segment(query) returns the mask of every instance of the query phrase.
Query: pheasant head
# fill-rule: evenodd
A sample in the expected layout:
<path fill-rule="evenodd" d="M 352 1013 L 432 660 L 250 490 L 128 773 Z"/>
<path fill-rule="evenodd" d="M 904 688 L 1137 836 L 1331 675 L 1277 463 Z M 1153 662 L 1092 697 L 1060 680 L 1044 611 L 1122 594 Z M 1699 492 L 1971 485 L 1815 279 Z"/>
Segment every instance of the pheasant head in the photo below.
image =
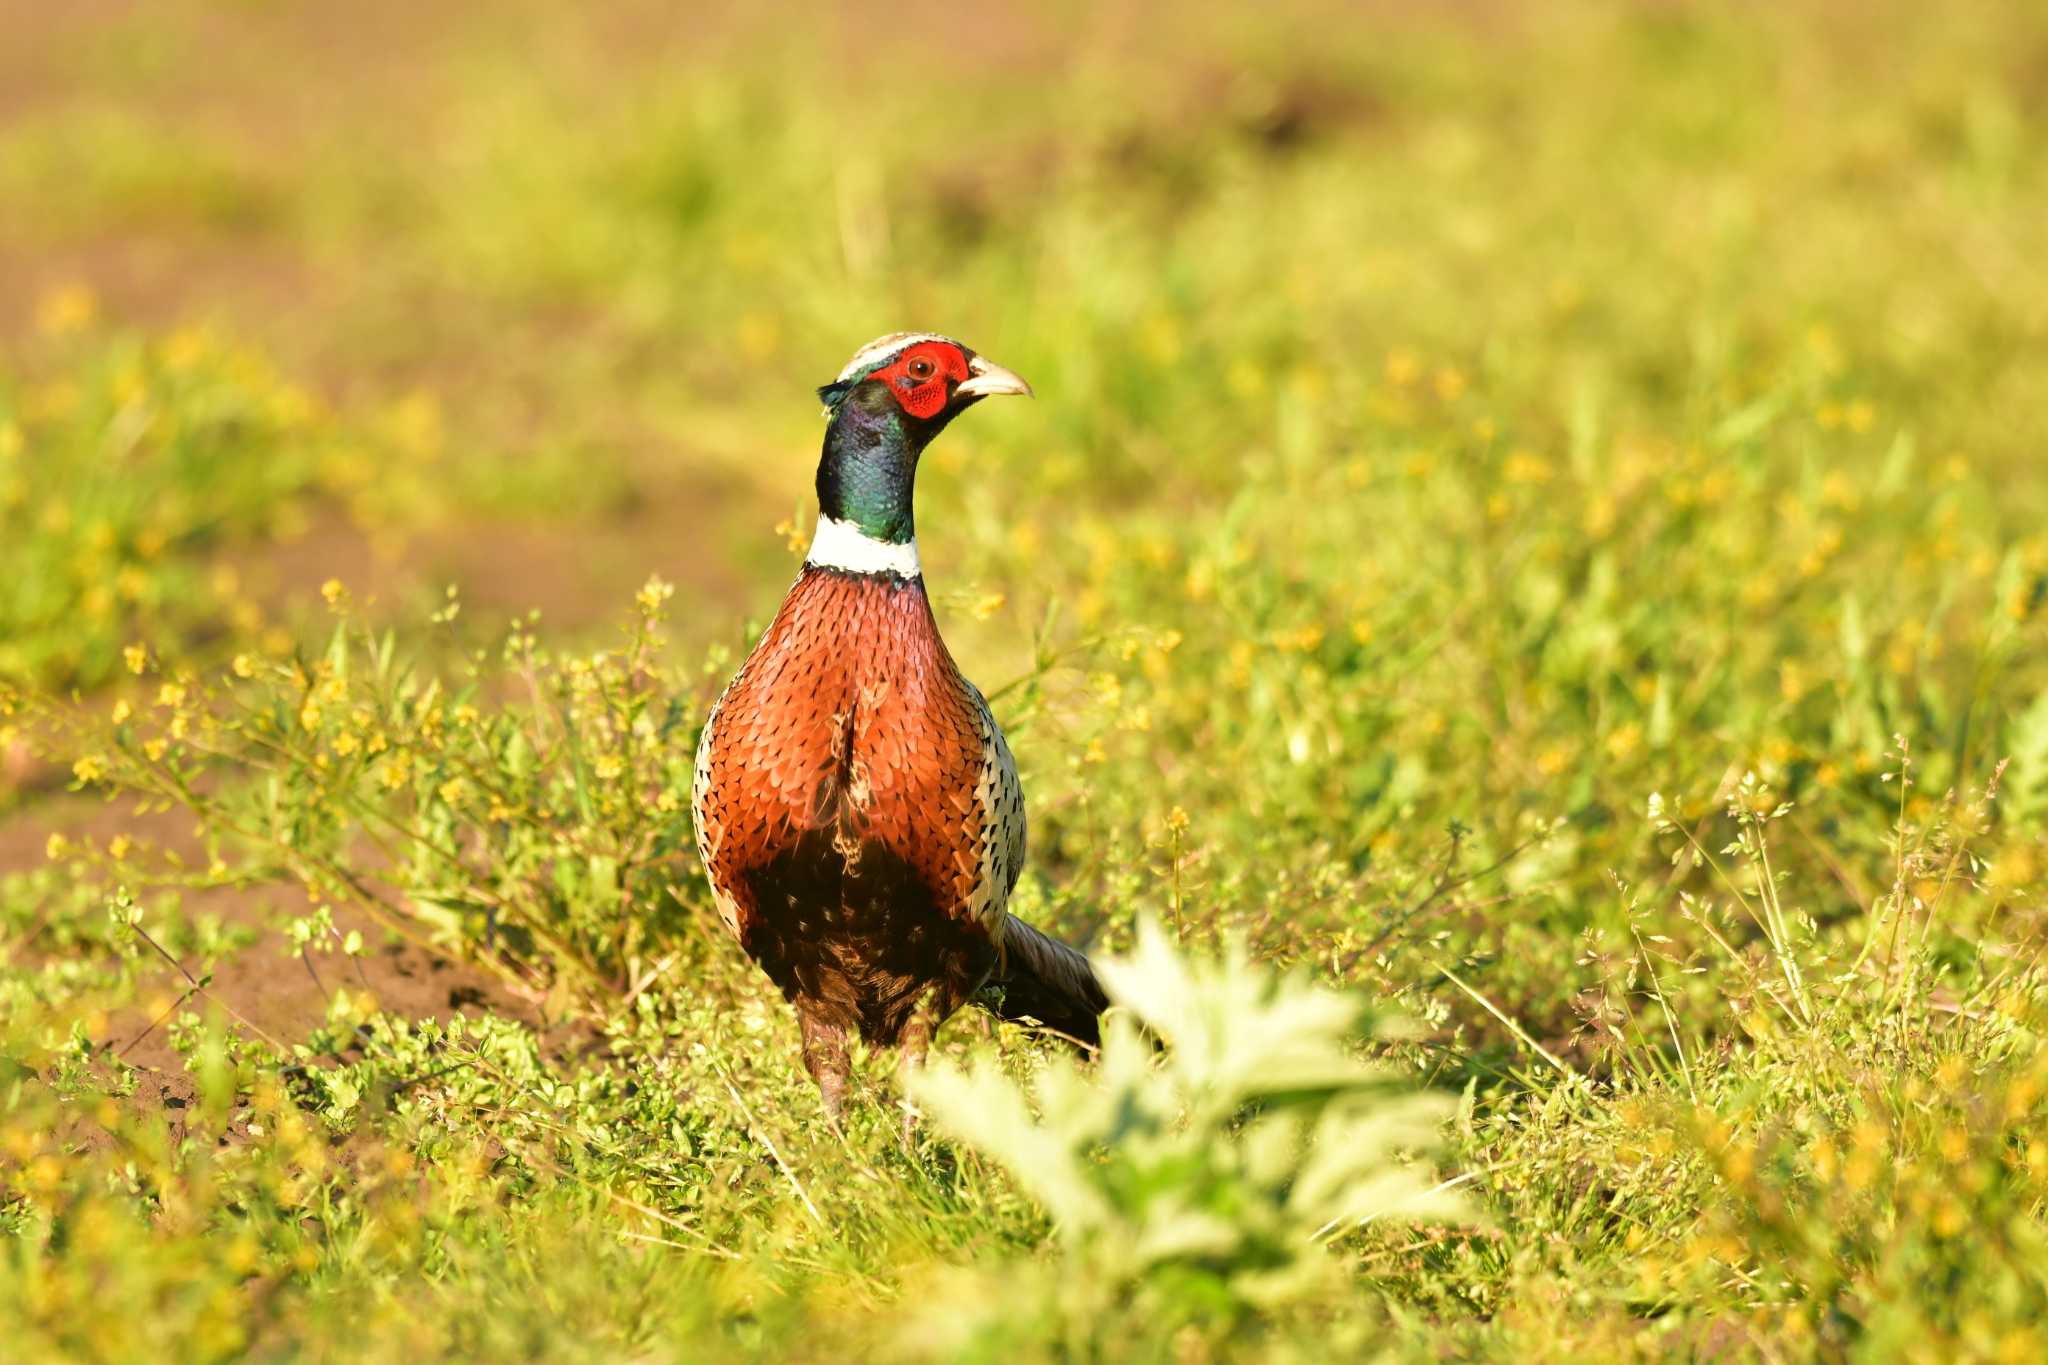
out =
<path fill-rule="evenodd" d="M 862 346 L 835 380 L 819 389 L 829 421 L 817 474 L 821 540 L 845 547 L 842 568 L 868 572 L 905 562 L 915 565 L 913 499 L 915 471 L 922 451 L 958 414 L 987 396 L 1032 394 L 1028 383 L 1012 372 L 989 361 L 954 339 L 930 333 L 895 333 Z"/>

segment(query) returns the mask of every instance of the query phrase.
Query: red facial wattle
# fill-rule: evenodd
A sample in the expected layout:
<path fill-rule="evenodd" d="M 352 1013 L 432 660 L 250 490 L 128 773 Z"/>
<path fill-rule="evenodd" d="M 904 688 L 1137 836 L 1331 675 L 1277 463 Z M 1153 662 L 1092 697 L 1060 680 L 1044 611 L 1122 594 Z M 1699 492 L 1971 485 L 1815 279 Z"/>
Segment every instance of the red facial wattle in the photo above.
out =
<path fill-rule="evenodd" d="M 920 419 L 936 417 L 948 404 L 952 385 L 965 381 L 969 375 L 968 359 L 958 347 L 939 341 L 925 341 L 909 347 L 888 366 L 873 373 L 870 378 L 883 382 L 905 412 Z"/>

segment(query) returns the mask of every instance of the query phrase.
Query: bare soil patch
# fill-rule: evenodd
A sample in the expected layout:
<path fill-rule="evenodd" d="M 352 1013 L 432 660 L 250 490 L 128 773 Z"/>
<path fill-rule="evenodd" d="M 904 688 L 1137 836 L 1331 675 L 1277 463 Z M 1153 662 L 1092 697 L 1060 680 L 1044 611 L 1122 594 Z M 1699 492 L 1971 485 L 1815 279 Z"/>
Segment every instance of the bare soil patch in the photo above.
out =
<path fill-rule="evenodd" d="M 134 1103 L 177 1111 L 191 1101 L 195 1092 L 163 1022 L 152 1014 L 192 989 L 186 973 L 208 982 L 184 1006 L 200 1013 L 216 1007 L 236 1026 L 287 1047 L 323 1024 L 336 987 L 370 994 L 381 1008 L 406 1020 L 496 1014 L 547 1032 L 550 1022 L 485 969 L 392 937 L 369 917 L 346 907 L 334 908 L 337 929 L 360 931 L 372 950 L 352 962 L 334 954 L 304 959 L 293 954 L 278 923 L 300 892 L 288 886 L 231 886 L 180 890 L 181 908 L 188 918 L 216 917 L 224 924 L 246 928 L 257 936 L 250 946 L 217 959 L 167 964 L 141 992 L 143 1004 L 109 1014 L 100 1043 L 145 1074 Z M 181 812 L 135 816 L 121 804 L 68 795 L 40 802 L 34 817 L 0 822 L 0 873 L 23 871 L 46 860 L 45 843 L 52 832 L 102 843 L 120 833 L 189 852 L 195 847 Z M 33 938 L 17 950 L 33 956 Z"/>

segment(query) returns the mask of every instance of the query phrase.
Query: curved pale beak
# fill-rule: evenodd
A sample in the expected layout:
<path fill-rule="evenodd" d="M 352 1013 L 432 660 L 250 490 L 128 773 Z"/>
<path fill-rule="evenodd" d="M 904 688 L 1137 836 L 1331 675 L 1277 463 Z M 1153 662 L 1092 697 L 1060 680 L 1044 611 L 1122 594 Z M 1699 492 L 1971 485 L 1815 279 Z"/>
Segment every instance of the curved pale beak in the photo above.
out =
<path fill-rule="evenodd" d="M 1033 391 L 1025 380 L 1013 372 L 976 355 L 969 362 L 970 377 L 956 386 L 955 396 L 980 397 L 1000 395 L 1032 396 Z"/>

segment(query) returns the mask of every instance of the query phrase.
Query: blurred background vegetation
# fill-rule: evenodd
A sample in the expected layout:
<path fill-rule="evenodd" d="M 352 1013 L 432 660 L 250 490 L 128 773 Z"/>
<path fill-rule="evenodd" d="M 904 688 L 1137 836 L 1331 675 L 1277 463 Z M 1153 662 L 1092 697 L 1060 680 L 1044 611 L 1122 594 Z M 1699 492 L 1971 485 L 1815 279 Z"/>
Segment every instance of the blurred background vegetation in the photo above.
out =
<path fill-rule="evenodd" d="M 2048 1065 L 2039 1054 L 2041 893 L 2048 871 L 2048 17 L 2036 4 L 1461 3 L 815 7 L 99 1 L 0 5 L 0 803 L 0 1299 L 48 1358 L 118 1358 L 167 1340 L 184 1356 L 821 1354 L 872 1348 L 1050 1358 L 1324 1354 L 1334 1339 L 1396 1354 L 2040 1359 L 2048 1285 Z M 706 703 L 779 597 L 809 530 L 818 384 L 869 336 L 909 326 L 953 333 L 1030 378 L 1040 401 L 965 421 L 925 461 L 922 542 L 946 638 L 1012 733 L 1034 820 L 1021 913 L 1113 952 L 1151 915 L 1197 955 L 1242 935 L 1256 958 L 1394 1004 L 1412 1026 L 1374 1049 L 1414 1083 L 1463 1099 L 1435 1168 L 1469 1205 L 1334 1238 L 1337 1273 L 1264 1296 L 1251 1251 L 1159 1253 L 1119 1316 L 1058 1275 L 976 1279 L 975 1265 L 1080 1262 L 999 1150 L 895 1139 L 884 1072 L 844 1139 L 819 1129 L 780 1005 L 713 932 L 676 789 Z M 952 1044 L 1023 1078 L 1053 1065 L 1035 1042 L 959 1023 Z M 1236 1176 L 1200 1186 L 1226 1223 L 1286 1194 Z M 1199 1196 L 1161 1176 L 1111 1226 Z M 1236 1134 L 1176 1138 L 1233 1171 Z"/>

